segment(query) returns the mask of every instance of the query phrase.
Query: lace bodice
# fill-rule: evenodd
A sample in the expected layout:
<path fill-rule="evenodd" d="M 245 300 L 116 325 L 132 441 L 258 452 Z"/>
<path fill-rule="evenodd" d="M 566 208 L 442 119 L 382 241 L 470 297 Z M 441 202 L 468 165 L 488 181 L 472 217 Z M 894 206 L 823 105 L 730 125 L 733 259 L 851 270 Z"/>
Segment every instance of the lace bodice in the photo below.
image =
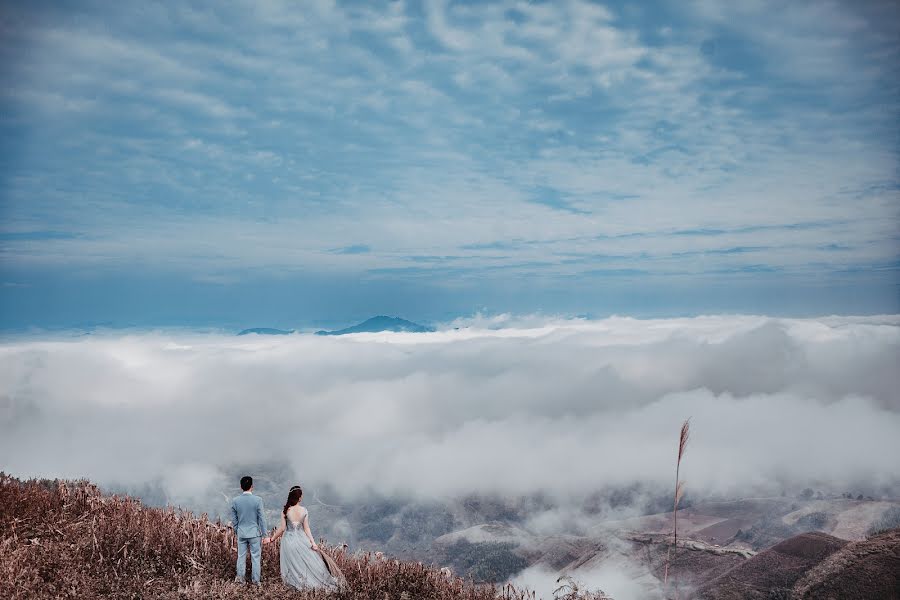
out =
<path fill-rule="evenodd" d="M 294 533 L 292 532 L 303 533 L 303 522 L 294 522 L 287 518 L 286 523 L 286 533 Z"/>
<path fill-rule="evenodd" d="M 292 520 L 290 513 L 285 516 L 286 523 L 285 528 L 285 533 L 300 532 L 304 532 L 304 527 L 303 529 L 304 522 L 307 517 L 308 513 L 305 509 L 301 509 L 301 516 L 299 521 Z"/>

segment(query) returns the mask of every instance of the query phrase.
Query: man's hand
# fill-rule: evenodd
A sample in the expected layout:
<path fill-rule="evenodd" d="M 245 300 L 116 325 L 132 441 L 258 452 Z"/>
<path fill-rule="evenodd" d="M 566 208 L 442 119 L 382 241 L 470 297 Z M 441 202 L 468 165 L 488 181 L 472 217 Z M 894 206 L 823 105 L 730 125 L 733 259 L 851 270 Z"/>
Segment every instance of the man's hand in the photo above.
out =
<path fill-rule="evenodd" d="M 264 537 L 262 541 L 263 544 L 266 545 L 272 542 L 273 541 L 271 537 Z"/>

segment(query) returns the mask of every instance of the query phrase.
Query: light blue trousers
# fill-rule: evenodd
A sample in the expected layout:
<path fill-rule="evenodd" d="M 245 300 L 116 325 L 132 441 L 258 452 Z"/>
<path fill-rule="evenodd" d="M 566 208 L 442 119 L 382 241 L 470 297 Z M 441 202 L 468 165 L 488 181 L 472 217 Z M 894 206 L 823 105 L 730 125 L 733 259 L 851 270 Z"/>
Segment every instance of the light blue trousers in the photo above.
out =
<path fill-rule="evenodd" d="M 251 575 L 253 583 L 260 583 L 261 561 L 261 537 L 255 537 L 253 538 L 238 538 L 238 552 L 236 569 L 237 571 L 237 581 L 244 582 L 246 574 L 246 555 L 249 548 L 251 558 Z"/>

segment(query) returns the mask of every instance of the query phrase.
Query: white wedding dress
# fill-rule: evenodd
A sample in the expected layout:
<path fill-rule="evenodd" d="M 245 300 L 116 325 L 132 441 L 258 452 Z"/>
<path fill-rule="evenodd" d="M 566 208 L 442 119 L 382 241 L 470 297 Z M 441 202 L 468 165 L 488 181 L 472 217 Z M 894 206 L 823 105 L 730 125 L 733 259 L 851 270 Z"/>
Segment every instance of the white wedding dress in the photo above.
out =
<path fill-rule="evenodd" d="M 286 585 L 299 589 L 320 588 L 337 589 L 338 585 L 337 580 L 332 576 L 319 552 L 312 549 L 310 542 L 305 533 L 303 525 L 308 516 L 308 511 L 301 506 L 302 516 L 300 522 L 293 522 L 286 517 L 285 531 L 282 538 L 280 548 L 280 567 L 282 580 Z"/>

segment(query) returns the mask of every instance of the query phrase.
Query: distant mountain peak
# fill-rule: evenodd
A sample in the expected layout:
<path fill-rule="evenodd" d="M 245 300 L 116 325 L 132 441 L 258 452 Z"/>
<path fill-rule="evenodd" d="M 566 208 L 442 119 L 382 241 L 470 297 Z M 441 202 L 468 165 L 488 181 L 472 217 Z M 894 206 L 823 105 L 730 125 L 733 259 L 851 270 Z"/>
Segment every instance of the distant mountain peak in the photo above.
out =
<path fill-rule="evenodd" d="M 250 334 L 267 335 L 288 335 L 294 332 L 294 330 L 283 330 L 272 328 L 261 328 L 254 328 L 244 329 L 236 335 L 241 336 Z"/>
<path fill-rule="evenodd" d="M 434 331 L 433 328 L 425 326 L 397 317 L 378 315 L 370 318 L 363 322 L 353 326 L 338 330 L 330 331 L 321 330 L 316 332 L 316 335 L 342 335 L 356 333 L 373 333 L 386 331 L 397 332 L 410 332 L 421 333 Z"/>

